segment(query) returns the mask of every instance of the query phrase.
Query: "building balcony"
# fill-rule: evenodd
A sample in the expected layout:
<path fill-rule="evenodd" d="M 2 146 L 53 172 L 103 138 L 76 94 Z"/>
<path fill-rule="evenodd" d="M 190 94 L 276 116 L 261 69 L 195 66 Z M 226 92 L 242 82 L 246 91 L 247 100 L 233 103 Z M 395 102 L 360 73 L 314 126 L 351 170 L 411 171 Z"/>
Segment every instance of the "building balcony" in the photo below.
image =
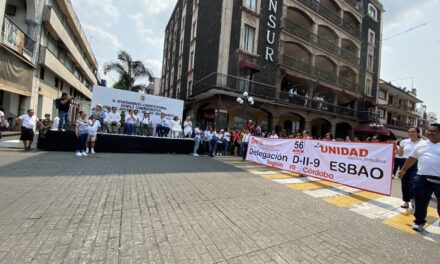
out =
<path fill-rule="evenodd" d="M 364 14 L 364 9 L 362 1 L 350 0 L 343 0 L 351 6 L 356 10 L 362 14 Z"/>
<path fill-rule="evenodd" d="M 89 99 L 93 98 L 92 97 L 92 90 L 85 86 L 83 82 L 76 77 L 72 70 L 67 67 L 64 63 L 59 60 L 57 56 L 53 54 L 50 50 L 42 46 L 40 49 L 40 53 L 39 64 L 40 64 L 49 69 L 53 72 L 57 74 L 62 79 Z"/>
<path fill-rule="evenodd" d="M 400 113 L 409 114 L 413 115 L 414 116 L 418 116 L 417 110 L 410 107 L 409 106 L 396 103 L 387 103 L 389 104 L 379 105 L 379 107 L 381 107 L 385 108 L 389 111 L 390 111 L 394 110 Z"/>
<path fill-rule="evenodd" d="M 81 54 L 83 53 L 78 44 L 75 44 L 74 37 L 66 30 L 67 22 L 63 23 L 55 11 L 51 6 L 46 5 L 43 20 L 48 31 L 61 41 L 67 49 L 72 55 L 74 59 L 81 69 L 85 74 L 91 83 L 96 83 L 97 78 L 93 72 L 89 65 Z"/>
<path fill-rule="evenodd" d="M 35 41 L 31 39 L 28 35 L 13 22 L 9 18 L 5 16 L 2 31 L 1 38 L 1 42 L 6 46 L 10 48 L 16 52 L 21 55 L 29 61 L 32 62 L 32 58 L 34 53 L 35 45 Z"/>
<path fill-rule="evenodd" d="M 407 123 L 400 120 L 396 120 L 390 119 L 392 120 L 387 120 L 387 123 L 386 123 L 388 127 L 392 127 L 402 129 L 407 129 L 415 126 L 415 125 L 411 123 Z"/>
<path fill-rule="evenodd" d="M 283 54 L 280 64 L 290 69 L 312 76 L 320 80 L 334 84 L 340 86 L 345 89 L 349 89 L 353 91 L 360 91 L 358 84 L 337 75 L 333 73 L 322 70 L 310 64 L 293 58 Z"/>
<path fill-rule="evenodd" d="M 285 19 L 283 23 L 283 28 L 286 32 L 298 37 L 327 51 L 334 55 L 347 61 L 348 62 L 359 66 L 360 62 L 360 58 L 356 55 L 351 52 L 351 51 L 340 48 L 339 46 L 327 40 L 312 32 L 289 20 Z"/>
<path fill-rule="evenodd" d="M 272 100 L 281 104 L 309 110 L 320 113 L 325 113 L 359 119 L 359 114 L 356 110 L 346 107 L 329 103 L 324 101 L 312 99 L 297 95 L 289 96 L 287 92 L 281 91 L 277 96 L 277 87 L 236 77 L 217 73 L 213 73 L 194 83 L 192 87 L 192 92 L 191 96 L 199 95 L 213 89 L 222 90 L 226 92 L 232 92 L 239 95 L 246 91 L 251 96 L 268 100 Z"/>
<path fill-rule="evenodd" d="M 317 1 L 315 0 L 300 0 L 298 1 L 307 6 L 336 25 L 341 28 L 348 33 L 358 39 L 361 39 L 361 31 L 357 28 L 351 23 L 343 19 L 336 13 L 322 5 Z"/>

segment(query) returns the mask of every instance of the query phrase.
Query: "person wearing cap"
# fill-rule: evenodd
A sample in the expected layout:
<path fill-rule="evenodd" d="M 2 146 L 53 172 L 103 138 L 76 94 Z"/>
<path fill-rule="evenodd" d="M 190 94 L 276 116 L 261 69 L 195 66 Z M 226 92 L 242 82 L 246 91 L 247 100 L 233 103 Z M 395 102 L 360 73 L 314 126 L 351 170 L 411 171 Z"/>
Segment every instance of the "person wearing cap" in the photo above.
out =
<path fill-rule="evenodd" d="M 110 112 L 107 113 L 105 123 L 110 134 L 114 134 L 115 132 L 115 127 L 116 129 L 116 133 L 118 132 L 121 126 L 120 120 L 121 122 L 121 117 L 119 112 L 117 112 L 117 107 L 112 107 Z"/>
<path fill-rule="evenodd" d="M 153 125 L 152 121 L 150 117 L 150 113 L 148 112 L 144 112 L 144 114 L 140 122 L 141 124 L 141 134 L 144 136 L 152 136 L 153 134 Z"/>

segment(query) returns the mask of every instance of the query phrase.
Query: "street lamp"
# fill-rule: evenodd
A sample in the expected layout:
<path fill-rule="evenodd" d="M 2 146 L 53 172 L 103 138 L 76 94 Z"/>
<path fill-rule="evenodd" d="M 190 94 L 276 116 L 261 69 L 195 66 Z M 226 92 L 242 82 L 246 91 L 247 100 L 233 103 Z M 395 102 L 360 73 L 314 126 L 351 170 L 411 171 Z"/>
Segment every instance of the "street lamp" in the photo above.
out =
<path fill-rule="evenodd" d="M 237 103 L 243 106 L 243 128 L 245 128 L 245 123 L 246 117 L 245 119 L 246 109 L 249 105 L 250 106 L 254 105 L 254 101 L 253 97 L 249 96 L 248 92 L 244 91 L 242 95 L 244 97 L 237 97 L 236 102 L 237 100 Z"/>

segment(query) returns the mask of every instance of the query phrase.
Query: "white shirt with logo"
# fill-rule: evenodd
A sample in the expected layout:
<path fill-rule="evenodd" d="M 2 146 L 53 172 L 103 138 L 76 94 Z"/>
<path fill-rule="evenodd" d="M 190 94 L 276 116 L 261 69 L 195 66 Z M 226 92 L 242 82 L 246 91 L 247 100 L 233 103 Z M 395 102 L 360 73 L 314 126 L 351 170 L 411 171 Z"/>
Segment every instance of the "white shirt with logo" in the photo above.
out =
<path fill-rule="evenodd" d="M 106 120 L 104 121 L 111 122 L 120 122 L 121 118 L 120 113 L 118 112 L 112 113 L 114 112 L 110 112 L 106 114 Z"/>
<path fill-rule="evenodd" d="M 411 153 L 410 156 L 418 159 L 418 175 L 424 175 L 438 177 L 440 178 L 440 143 L 434 144 L 429 140 L 425 140 L 427 141 L 422 141 L 418 144 L 415 147 Z"/>
<path fill-rule="evenodd" d="M 22 126 L 28 129 L 34 129 L 36 125 L 37 119 L 35 115 L 34 114 L 31 118 L 29 115 L 23 115 L 18 118 L 22 121 Z"/>

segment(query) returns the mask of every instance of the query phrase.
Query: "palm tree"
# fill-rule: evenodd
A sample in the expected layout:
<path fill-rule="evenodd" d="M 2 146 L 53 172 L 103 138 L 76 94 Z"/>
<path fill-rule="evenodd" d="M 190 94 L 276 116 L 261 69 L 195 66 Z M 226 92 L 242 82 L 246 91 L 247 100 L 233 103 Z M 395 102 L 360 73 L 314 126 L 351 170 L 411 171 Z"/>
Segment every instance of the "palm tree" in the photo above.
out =
<path fill-rule="evenodd" d="M 140 84 L 135 84 L 136 81 L 143 78 L 147 78 L 150 82 L 152 78 L 152 75 L 150 71 L 142 62 L 138 60 L 134 61 L 129 53 L 125 51 L 120 51 L 118 55 L 118 61 L 111 62 L 107 62 L 104 66 L 104 74 L 106 74 L 113 71 L 119 74 L 119 80 L 114 84 L 114 88 L 123 89 L 131 91 L 138 91 L 146 88 L 148 85 Z"/>

